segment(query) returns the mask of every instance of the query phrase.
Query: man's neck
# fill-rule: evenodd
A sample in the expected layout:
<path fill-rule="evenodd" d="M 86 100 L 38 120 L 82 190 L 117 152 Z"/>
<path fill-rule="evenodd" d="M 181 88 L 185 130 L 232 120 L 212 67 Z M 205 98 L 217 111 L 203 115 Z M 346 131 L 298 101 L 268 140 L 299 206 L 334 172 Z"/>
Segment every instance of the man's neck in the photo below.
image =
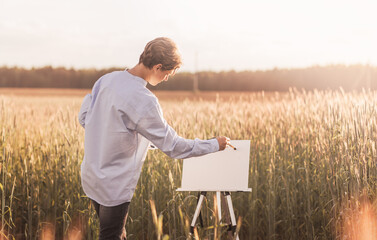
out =
<path fill-rule="evenodd" d="M 150 79 L 151 71 L 141 63 L 139 64 L 138 64 L 132 68 L 127 70 L 129 71 L 128 72 L 133 75 L 144 79 L 145 81 L 149 82 L 148 80 Z"/>

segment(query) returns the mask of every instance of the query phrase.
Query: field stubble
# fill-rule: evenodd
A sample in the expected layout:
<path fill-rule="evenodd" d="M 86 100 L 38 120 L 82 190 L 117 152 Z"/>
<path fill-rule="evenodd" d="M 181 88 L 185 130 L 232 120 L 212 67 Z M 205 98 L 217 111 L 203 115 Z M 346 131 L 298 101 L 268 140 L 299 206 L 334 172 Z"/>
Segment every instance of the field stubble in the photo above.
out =
<path fill-rule="evenodd" d="M 241 239 L 359 239 L 376 238 L 376 148 L 377 92 L 346 93 L 342 91 L 306 92 L 292 90 L 287 93 L 252 93 L 223 99 L 221 94 L 210 100 L 201 99 L 171 100 L 162 97 L 161 103 L 166 119 L 180 135 L 186 138 L 200 138 L 205 139 L 224 134 L 232 139 L 251 139 L 249 187 L 254 190 L 250 193 L 232 193 L 236 216 L 242 216 Z M 78 123 L 77 116 L 82 98 L 75 96 L 46 97 L 14 96 L 0 96 L 0 148 L 1 212 L 0 239 L 52 239 L 97 239 L 98 220 L 81 188 L 80 179 L 80 165 L 84 152 L 84 131 Z M 153 239 L 159 236 L 172 239 L 187 239 L 188 227 L 196 205 L 196 193 L 184 193 L 174 191 L 180 185 L 182 161 L 171 159 L 158 150 L 149 152 L 131 204 L 127 227 L 129 239 Z M 198 228 L 198 237 L 212 239 L 216 236 L 225 237 L 225 228 L 219 228 L 214 214 L 213 194 L 209 194 L 203 206 L 204 229 Z"/>

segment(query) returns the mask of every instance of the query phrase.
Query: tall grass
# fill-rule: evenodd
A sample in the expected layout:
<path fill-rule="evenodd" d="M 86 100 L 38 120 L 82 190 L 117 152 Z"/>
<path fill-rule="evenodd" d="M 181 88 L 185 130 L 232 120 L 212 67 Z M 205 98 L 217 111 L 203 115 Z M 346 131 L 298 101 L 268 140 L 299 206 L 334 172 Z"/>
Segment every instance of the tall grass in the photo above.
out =
<path fill-rule="evenodd" d="M 288 93 L 265 94 L 261 92 L 234 98 L 223 101 L 220 94 L 216 101 L 195 101 L 187 100 L 179 102 L 166 100 L 161 102 L 165 117 L 181 136 L 188 138 L 209 138 L 223 134 L 233 139 L 251 139 L 249 186 L 254 190 L 250 193 L 233 193 L 232 198 L 236 216 L 242 217 L 242 226 L 239 232 L 241 239 L 356 239 L 358 232 L 351 230 L 361 221 L 353 214 L 364 211 L 363 203 L 369 203 L 370 216 L 376 216 L 376 185 L 377 92 L 346 93 L 342 91 L 306 92 L 292 90 Z M 98 220 L 81 188 L 80 177 L 80 166 L 83 156 L 84 131 L 77 121 L 77 115 L 82 99 L 75 97 L 4 97 L 0 98 L 0 152 L 1 208 L 0 239 L 39 239 L 43 238 L 70 239 L 96 239 L 98 235 Z M 174 191 L 180 186 L 182 161 L 171 159 L 158 150 L 149 152 L 130 208 L 127 229 L 128 239 L 186 239 L 189 235 L 189 225 L 196 206 L 196 193 L 184 193 Z M 202 207 L 205 228 L 198 228 L 198 237 L 212 239 L 227 236 L 226 230 L 218 225 L 213 193 L 209 193 Z"/>

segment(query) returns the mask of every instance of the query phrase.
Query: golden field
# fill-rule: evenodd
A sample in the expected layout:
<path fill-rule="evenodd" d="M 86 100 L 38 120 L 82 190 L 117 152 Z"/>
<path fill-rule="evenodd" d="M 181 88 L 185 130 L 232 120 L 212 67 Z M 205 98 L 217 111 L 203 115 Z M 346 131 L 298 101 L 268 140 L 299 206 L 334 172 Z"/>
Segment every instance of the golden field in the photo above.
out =
<path fill-rule="evenodd" d="M 318 91 L 308 92 L 293 90 L 286 93 L 239 93 L 235 92 L 223 93 L 156 92 L 162 106 L 165 118 L 182 137 L 205 139 L 224 134 L 232 139 L 251 139 L 249 186 L 254 190 L 250 193 L 231 193 L 236 216 L 241 218 L 240 239 L 377 239 L 376 181 L 377 173 L 376 159 L 377 121 L 377 92 L 370 91 L 346 93 L 342 91 Z M 81 188 L 80 177 L 80 165 L 84 152 L 84 131 L 76 119 L 82 98 L 89 90 L 29 89 L 0 89 L 0 215 L 0 239 L 97 239 L 98 220 Z M 175 191 L 180 185 L 182 160 L 171 159 L 159 151 L 149 151 L 130 209 L 127 225 L 128 239 L 189 239 L 188 229 L 197 201 L 197 193 L 184 193 Z M 199 239 L 226 239 L 226 228 L 220 225 L 214 214 L 214 194 L 209 193 L 203 207 L 204 228 L 198 228 Z M 155 209 L 157 214 L 157 221 L 152 213 Z"/>

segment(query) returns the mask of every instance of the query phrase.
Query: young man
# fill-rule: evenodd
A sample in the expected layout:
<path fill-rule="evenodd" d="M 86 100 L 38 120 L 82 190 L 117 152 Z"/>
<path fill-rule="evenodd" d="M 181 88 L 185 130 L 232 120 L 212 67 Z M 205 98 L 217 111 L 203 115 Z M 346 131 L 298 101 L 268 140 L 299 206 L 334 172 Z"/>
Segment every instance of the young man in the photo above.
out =
<path fill-rule="evenodd" d="M 125 225 L 129 204 L 132 198 L 150 142 L 170 157 L 180 159 L 202 155 L 225 149 L 228 139 L 224 136 L 208 140 L 190 140 L 180 137 L 168 124 L 163 117 L 160 105 L 155 95 L 146 88 L 147 82 L 154 86 L 163 81 L 167 81 L 181 65 L 181 59 L 174 41 L 167 38 L 157 38 L 148 43 L 140 57 L 139 62 L 136 66 L 128 70 L 112 72 L 101 77 L 93 86 L 92 93 L 85 96 L 79 114 L 79 122 L 85 129 L 85 153 L 81 168 L 81 174 L 83 190 L 92 201 L 100 220 L 100 239 L 125 239 Z"/>

